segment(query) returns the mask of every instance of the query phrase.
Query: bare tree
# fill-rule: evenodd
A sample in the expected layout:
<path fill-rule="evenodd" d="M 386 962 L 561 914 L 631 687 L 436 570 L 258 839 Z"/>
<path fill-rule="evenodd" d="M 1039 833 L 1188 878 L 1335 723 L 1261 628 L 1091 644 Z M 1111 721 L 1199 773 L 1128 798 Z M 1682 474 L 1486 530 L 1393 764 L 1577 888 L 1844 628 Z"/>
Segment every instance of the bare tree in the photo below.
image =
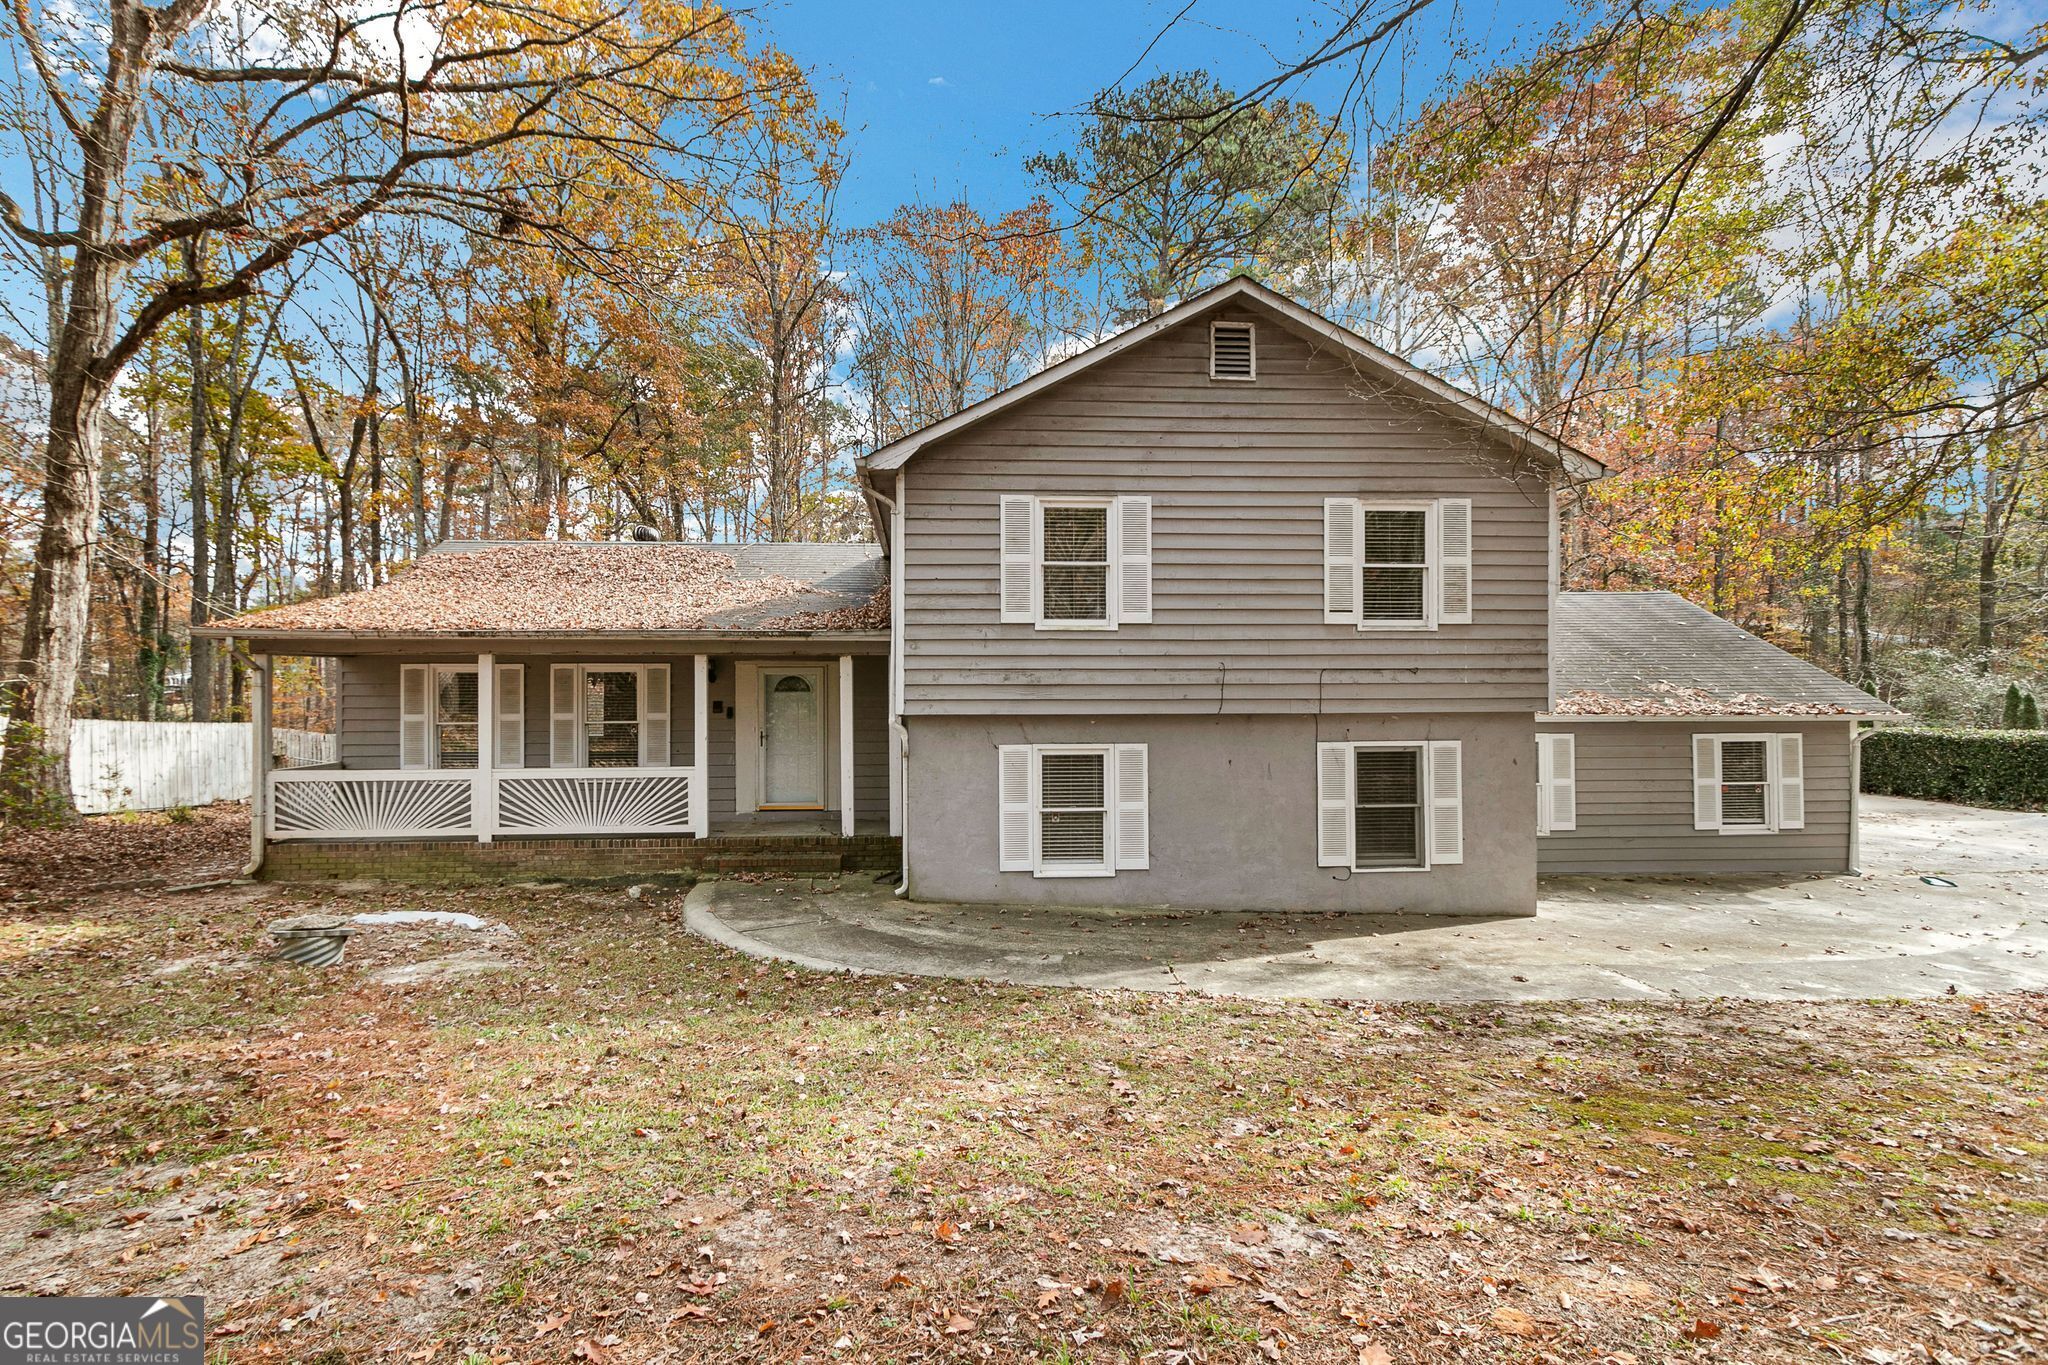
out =
<path fill-rule="evenodd" d="M 561 228 L 533 214 L 518 152 L 525 146 L 582 145 L 632 173 L 664 177 L 718 158 L 721 132 L 751 116 L 764 86 L 798 80 L 784 62 L 752 59 L 732 12 L 620 4 L 561 13 L 511 0 L 407 0 L 368 9 L 331 0 L 259 0 L 217 17 L 206 0 L 108 0 L 101 14 L 35 9 L 21 0 L 11 10 L 20 82 L 56 113 L 68 212 L 36 215 L 0 191 L 0 229 L 44 260 L 64 301 L 47 344 L 49 412 L 43 462 L 43 512 L 19 665 L 9 683 L 5 778 L 22 803 L 69 814 L 68 727 L 88 622 L 90 561 L 100 493 L 102 413 L 123 366 L 180 311 L 241 299 L 302 250 L 377 215 L 409 214 L 551 235 Z M 202 236 L 237 247 L 209 274 L 170 268 L 165 258 Z M 138 165 L 136 139 L 145 125 L 162 151 Z M 564 250 L 593 250 L 592 244 L 562 232 Z"/>

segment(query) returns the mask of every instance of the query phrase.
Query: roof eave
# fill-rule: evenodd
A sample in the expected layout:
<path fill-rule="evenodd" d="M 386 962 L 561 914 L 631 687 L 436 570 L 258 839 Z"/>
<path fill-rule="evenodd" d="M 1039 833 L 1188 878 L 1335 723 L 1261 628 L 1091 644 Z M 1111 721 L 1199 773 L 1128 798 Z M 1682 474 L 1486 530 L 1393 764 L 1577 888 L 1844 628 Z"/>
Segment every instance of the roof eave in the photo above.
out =
<path fill-rule="evenodd" d="M 890 631 L 696 629 L 692 630 L 613 630 L 595 629 L 549 631 L 476 629 L 425 631 L 341 630 L 309 630 L 224 624 L 192 628 L 190 635 L 207 639 L 274 640 L 298 643 L 407 642 L 434 643 L 469 640 L 508 640 L 541 643 L 570 641 L 675 642 L 763 641 L 824 639 L 869 642 L 887 642 Z"/>

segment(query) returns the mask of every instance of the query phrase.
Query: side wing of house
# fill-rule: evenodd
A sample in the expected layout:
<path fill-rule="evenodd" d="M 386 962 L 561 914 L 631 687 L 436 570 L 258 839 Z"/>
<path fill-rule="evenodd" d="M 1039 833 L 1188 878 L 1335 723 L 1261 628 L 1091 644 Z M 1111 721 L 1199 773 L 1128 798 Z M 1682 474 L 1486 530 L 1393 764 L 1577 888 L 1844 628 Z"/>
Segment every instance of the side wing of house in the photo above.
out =
<path fill-rule="evenodd" d="M 1727 719 L 1703 716 L 1687 720 L 1658 719 L 1544 720 L 1537 727 L 1539 753 L 1537 855 L 1542 875 L 1617 876 L 1772 874 L 1851 871 L 1854 861 L 1854 721 L 1788 717 Z"/>

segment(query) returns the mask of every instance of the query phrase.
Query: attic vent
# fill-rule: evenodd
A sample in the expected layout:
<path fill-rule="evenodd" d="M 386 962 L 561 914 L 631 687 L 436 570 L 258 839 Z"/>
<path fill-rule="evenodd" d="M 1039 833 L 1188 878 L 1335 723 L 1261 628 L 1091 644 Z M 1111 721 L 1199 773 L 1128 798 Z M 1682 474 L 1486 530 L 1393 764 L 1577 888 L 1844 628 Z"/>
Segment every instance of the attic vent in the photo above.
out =
<path fill-rule="evenodd" d="M 1210 375 L 1212 379 L 1250 381 L 1256 378 L 1255 338 L 1253 323 L 1217 322 L 1212 325 L 1211 340 Z"/>

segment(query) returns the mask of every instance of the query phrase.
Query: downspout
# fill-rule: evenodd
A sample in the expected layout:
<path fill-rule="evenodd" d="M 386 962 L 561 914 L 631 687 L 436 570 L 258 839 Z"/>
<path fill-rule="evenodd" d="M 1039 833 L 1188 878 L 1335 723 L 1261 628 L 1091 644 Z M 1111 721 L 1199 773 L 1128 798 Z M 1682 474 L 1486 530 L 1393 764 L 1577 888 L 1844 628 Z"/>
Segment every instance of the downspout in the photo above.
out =
<path fill-rule="evenodd" d="M 270 712 L 273 702 L 272 682 L 273 676 L 270 656 L 247 653 L 245 657 L 252 674 L 250 719 L 251 733 L 250 856 L 240 875 L 244 878 L 255 878 L 264 868 L 267 852 L 266 838 L 270 736 Z"/>
<path fill-rule="evenodd" d="M 889 521 L 890 617 L 889 670 L 889 726 L 896 754 L 900 789 L 893 794 L 895 809 L 901 814 L 899 831 L 901 866 L 896 896 L 907 896 L 910 883 L 908 847 L 910 747 L 908 733 L 903 720 L 904 679 L 903 616 L 904 496 L 908 473 L 898 469 L 894 497 L 884 494 L 869 478 L 866 482 L 869 495 L 888 509 Z"/>
<path fill-rule="evenodd" d="M 1864 741 L 1878 732 L 1881 722 L 1873 721 L 1866 727 L 1861 720 L 1851 720 L 1851 745 L 1849 813 L 1848 873 L 1861 876 L 1860 844 L 1861 751 Z"/>

